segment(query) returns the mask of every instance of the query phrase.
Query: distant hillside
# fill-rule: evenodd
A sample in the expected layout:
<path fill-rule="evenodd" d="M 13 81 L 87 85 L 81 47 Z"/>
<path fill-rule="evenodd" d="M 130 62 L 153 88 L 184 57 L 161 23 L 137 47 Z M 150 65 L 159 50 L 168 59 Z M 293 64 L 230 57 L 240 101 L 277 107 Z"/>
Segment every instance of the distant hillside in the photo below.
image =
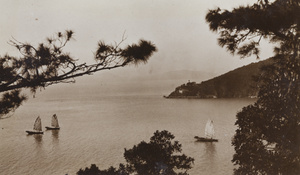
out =
<path fill-rule="evenodd" d="M 137 74 L 133 75 L 129 78 L 129 80 L 138 81 L 144 81 L 163 80 L 167 81 L 172 80 L 180 80 L 181 82 L 184 81 L 190 80 L 199 81 L 207 79 L 215 76 L 216 75 L 215 73 L 199 71 L 181 70 L 178 70 L 174 71 L 159 73 L 151 73 L 143 75 L 142 76 Z"/>
<path fill-rule="evenodd" d="M 253 80 L 253 76 L 259 75 L 260 71 L 260 67 L 264 65 L 270 64 L 271 60 L 270 59 L 261 61 L 257 63 L 252 63 L 246 66 L 241 67 L 229 72 L 217 77 L 204 81 L 200 83 L 193 82 L 189 82 L 178 87 L 166 98 L 235 98 L 254 97 L 257 95 L 258 89 L 257 83 Z"/>

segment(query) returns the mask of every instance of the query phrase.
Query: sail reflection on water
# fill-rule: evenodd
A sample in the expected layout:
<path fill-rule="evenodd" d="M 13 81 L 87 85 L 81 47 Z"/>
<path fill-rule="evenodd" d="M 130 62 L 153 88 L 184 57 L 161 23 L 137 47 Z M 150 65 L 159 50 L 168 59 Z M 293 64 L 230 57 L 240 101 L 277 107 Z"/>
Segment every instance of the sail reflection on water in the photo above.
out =
<path fill-rule="evenodd" d="M 52 130 L 52 136 L 53 140 L 58 140 L 59 138 L 59 130 Z"/>
<path fill-rule="evenodd" d="M 216 148 L 215 143 L 211 142 L 206 142 L 205 145 L 205 149 L 204 150 L 205 154 L 206 154 L 210 157 L 214 157 L 216 153 Z"/>
<path fill-rule="evenodd" d="M 35 141 L 36 144 L 37 142 L 37 145 L 41 145 L 43 141 L 43 135 L 38 134 L 34 134 L 33 136 Z"/>

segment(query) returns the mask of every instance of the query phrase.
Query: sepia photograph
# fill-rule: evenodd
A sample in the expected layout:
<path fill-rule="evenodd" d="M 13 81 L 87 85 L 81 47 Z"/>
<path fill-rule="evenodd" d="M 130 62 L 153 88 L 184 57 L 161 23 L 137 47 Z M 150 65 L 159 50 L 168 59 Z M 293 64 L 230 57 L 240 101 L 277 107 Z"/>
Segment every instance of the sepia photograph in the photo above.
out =
<path fill-rule="evenodd" d="M 300 0 L 112 0 L 0 0 L 0 175 L 231 175 L 263 174 L 270 175 L 300 175 Z"/>

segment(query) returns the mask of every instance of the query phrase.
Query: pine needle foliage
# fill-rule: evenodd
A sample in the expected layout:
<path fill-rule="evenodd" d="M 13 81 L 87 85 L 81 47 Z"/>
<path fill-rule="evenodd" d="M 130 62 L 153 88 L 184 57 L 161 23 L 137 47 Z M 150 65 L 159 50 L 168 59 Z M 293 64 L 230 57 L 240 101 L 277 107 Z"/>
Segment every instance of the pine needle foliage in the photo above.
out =
<path fill-rule="evenodd" d="M 19 93 L 23 89 L 29 89 L 34 94 L 38 88 L 44 88 L 53 84 L 66 83 L 71 83 L 75 82 L 75 78 L 80 76 L 89 75 L 99 71 L 108 70 L 123 67 L 132 64 L 146 63 L 153 54 L 157 50 L 154 44 L 149 41 L 144 40 L 140 40 L 138 44 L 134 44 L 126 46 L 122 49 L 121 45 L 125 40 L 124 36 L 119 43 L 111 44 L 107 44 L 100 41 L 94 55 L 95 63 L 93 64 L 80 63 L 77 59 L 73 58 L 70 53 L 64 52 L 65 46 L 73 39 L 74 33 L 71 29 L 64 32 L 59 32 L 52 38 L 48 37 L 44 43 L 41 43 L 36 46 L 28 43 L 23 43 L 13 39 L 8 42 L 19 51 L 21 56 L 19 57 L 15 57 L 7 55 L 0 57 L 0 93 L 4 95 L 0 103 L 2 104 L 0 108 L 0 118 L 4 116 L 9 112 L 14 110 L 19 107 L 26 98 Z"/>
<path fill-rule="evenodd" d="M 234 172 L 238 174 L 300 174 L 300 91 L 299 87 L 300 83 L 299 77 L 300 73 L 300 1 L 298 0 L 259 0 L 251 6 L 241 6 L 230 11 L 217 8 L 208 12 L 206 16 L 207 21 L 211 30 L 219 33 L 219 46 L 226 47 L 229 52 L 240 55 L 242 58 L 254 54 L 259 58 L 260 49 L 259 46 L 261 39 L 263 38 L 276 45 L 274 49 L 273 64 L 266 66 L 262 69 L 263 72 L 258 79 L 260 82 L 258 100 L 253 104 L 243 108 L 242 111 L 238 112 L 236 124 L 238 128 L 232 142 L 235 149 L 235 153 L 232 161 L 237 167 Z"/>

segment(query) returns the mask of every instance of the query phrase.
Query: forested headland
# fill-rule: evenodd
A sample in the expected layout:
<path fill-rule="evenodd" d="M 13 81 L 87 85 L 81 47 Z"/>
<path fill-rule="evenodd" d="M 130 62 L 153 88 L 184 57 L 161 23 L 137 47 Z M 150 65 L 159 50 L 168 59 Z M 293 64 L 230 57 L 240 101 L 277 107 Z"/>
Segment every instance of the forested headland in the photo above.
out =
<path fill-rule="evenodd" d="M 262 72 L 261 69 L 263 66 L 270 64 L 271 60 L 267 59 L 256 63 L 252 63 L 248 65 L 235 69 L 217 77 L 204 81 L 200 83 L 194 82 L 188 82 L 179 86 L 175 88 L 175 90 L 168 95 L 167 98 L 246 98 L 250 97 L 251 98 L 256 97 L 259 89 L 259 85 L 257 80 L 260 78 Z"/>

